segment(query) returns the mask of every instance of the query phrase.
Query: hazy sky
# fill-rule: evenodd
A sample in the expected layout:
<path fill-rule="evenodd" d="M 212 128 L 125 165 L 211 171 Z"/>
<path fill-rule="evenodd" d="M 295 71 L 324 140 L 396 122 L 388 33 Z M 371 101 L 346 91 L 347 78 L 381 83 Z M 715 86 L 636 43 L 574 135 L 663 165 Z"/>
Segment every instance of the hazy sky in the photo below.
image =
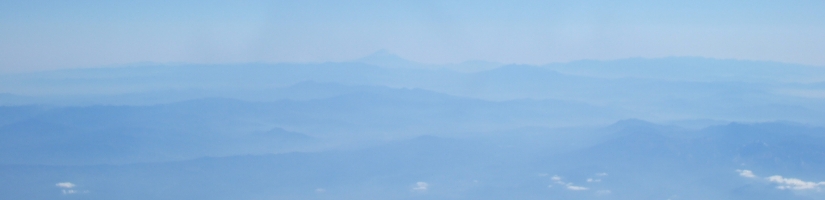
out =
<path fill-rule="evenodd" d="M 181 63 L 296 62 L 346 61 L 363 57 L 383 48 L 408 59 L 428 63 L 452 63 L 473 60 L 536 64 L 586 59 L 614 59 L 634 57 L 698 56 L 705 57 L 777 61 L 825 66 L 825 1 L 705 1 L 701 0 L 681 1 L 435 1 L 422 0 L 408 1 L 200 1 L 143 1 L 1 1 L 0 6 L 0 72 L 6 72 L 125 64 L 141 62 Z"/>

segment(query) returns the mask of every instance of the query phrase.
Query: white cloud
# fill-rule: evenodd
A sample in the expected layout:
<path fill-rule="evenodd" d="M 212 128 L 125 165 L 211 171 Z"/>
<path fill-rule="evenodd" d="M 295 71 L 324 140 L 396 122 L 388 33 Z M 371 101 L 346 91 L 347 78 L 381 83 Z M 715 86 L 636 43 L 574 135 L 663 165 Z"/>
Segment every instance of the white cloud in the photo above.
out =
<path fill-rule="evenodd" d="M 322 188 L 319 188 L 315 189 L 315 192 L 318 193 L 322 193 L 326 192 L 326 190 Z"/>
<path fill-rule="evenodd" d="M 557 175 L 555 175 L 550 179 L 555 183 L 560 185 L 564 185 L 566 189 L 576 191 L 588 190 L 588 188 L 579 186 L 573 185 L 573 183 L 564 183 L 566 182 L 562 181 L 562 178 Z M 548 188 L 552 188 L 552 185 L 548 185 Z"/>
<path fill-rule="evenodd" d="M 61 193 L 64 195 L 76 194 L 85 193 L 89 193 L 89 191 L 87 190 L 79 191 L 81 190 L 71 189 L 74 188 L 78 185 L 76 185 L 70 182 L 61 182 L 54 185 L 58 187 L 63 189 L 61 189 Z"/>
<path fill-rule="evenodd" d="M 604 172 L 595 174 L 597 176 L 608 176 L 608 174 Z"/>
<path fill-rule="evenodd" d="M 797 190 L 807 190 L 814 189 L 819 190 L 821 186 L 825 186 L 825 182 L 821 182 L 817 183 L 816 182 L 804 181 L 799 179 L 793 178 L 785 178 L 779 175 L 775 175 L 767 178 L 766 179 L 771 182 L 779 184 L 778 189 L 786 190 L 784 189 Z"/>
<path fill-rule="evenodd" d="M 599 190 L 595 192 L 597 193 L 595 194 L 600 195 L 607 195 L 613 193 L 609 190 Z"/>
<path fill-rule="evenodd" d="M 75 187 L 76 185 L 70 182 L 59 182 L 61 183 L 57 183 L 56 186 L 62 188 L 69 189 Z"/>
<path fill-rule="evenodd" d="M 586 181 L 588 182 L 592 182 L 590 183 L 595 182 L 600 182 L 603 180 L 599 179 L 588 178 Z"/>
<path fill-rule="evenodd" d="M 752 171 L 748 170 L 736 170 L 739 174 L 740 176 L 748 178 L 756 178 L 755 174 Z"/>
<path fill-rule="evenodd" d="M 555 183 L 561 185 L 565 185 L 566 183 L 562 181 L 562 178 L 556 175 L 555 175 L 550 179 Z"/>
<path fill-rule="evenodd" d="M 569 190 L 579 191 L 588 190 L 588 188 L 579 186 L 571 185 L 573 184 L 569 184 L 565 187 Z"/>
<path fill-rule="evenodd" d="M 413 187 L 413 190 L 418 191 L 422 191 L 422 192 L 427 190 L 429 186 L 428 183 L 424 182 L 417 182 L 415 187 Z"/>
<path fill-rule="evenodd" d="M 765 179 L 772 183 L 778 184 L 777 189 L 786 190 L 820 190 L 821 186 L 825 186 L 825 182 L 818 182 L 804 181 L 800 179 L 794 178 L 785 178 L 779 175 L 776 175 L 765 178 Z M 759 178 L 752 171 L 748 170 L 736 170 L 740 176 L 748 178 Z"/>
<path fill-rule="evenodd" d="M 81 194 L 89 193 L 89 191 L 87 190 L 79 191 L 81 190 L 67 189 L 62 189 L 61 191 L 63 195 Z"/>

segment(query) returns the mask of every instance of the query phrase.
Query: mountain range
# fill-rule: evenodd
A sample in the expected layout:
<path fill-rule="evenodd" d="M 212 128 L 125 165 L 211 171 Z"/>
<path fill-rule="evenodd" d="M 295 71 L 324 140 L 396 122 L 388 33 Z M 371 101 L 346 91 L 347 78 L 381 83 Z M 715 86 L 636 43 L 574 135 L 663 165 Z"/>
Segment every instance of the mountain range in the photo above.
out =
<path fill-rule="evenodd" d="M 482 62 L 436 65 L 408 61 L 385 51 L 348 63 L 271 64 L 179 65 L 145 64 L 117 67 L 76 69 L 0 75 L 0 197 L 10 199 L 675 199 L 825 199 L 825 125 L 821 119 L 825 118 L 825 68 L 781 63 L 695 58 L 628 59 L 609 61 L 581 61 L 543 65 L 510 65 Z"/>

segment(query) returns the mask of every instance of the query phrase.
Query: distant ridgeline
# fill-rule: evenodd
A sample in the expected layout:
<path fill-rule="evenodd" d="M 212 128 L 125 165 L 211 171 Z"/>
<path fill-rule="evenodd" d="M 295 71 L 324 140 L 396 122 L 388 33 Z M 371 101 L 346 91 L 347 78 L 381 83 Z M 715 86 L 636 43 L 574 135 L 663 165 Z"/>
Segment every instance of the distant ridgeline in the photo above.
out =
<path fill-rule="evenodd" d="M 541 66 L 511 65 L 471 62 L 454 65 L 423 65 L 380 52 L 357 62 L 308 64 L 173 65 L 155 65 L 63 70 L 21 74 L 0 75 L 0 105 L 96 105 L 150 105 L 206 98 L 226 98 L 247 101 L 268 102 L 286 99 L 297 100 L 315 100 L 369 93 L 391 96 L 413 90 L 486 101 L 529 100 L 541 101 L 546 100 L 585 104 L 623 112 L 620 118 L 633 117 L 657 121 L 695 119 L 711 119 L 737 121 L 761 121 L 784 120 L 821 124 L 823 104 L 819 103 L 825 98 L 825 67 L 804 66 L 780 63 L 692 58 L 632 59 L 609 61 L 582 61 Z M 462 70 L 477 65 L 481 70 Z"/>
<path fill-rule="evenodd" d="M 151 65 L 66 70 L 0 75 L 0 199 L 456 199 L 825 199 L 825 92 L 825 68 L 778 63 L 694 58 L 630 59 L 611 61 L 585 61 L 537 66 L 471 62 L 448 65 L 431 65 L 407 61 L 385 52 L 352 62 L 307 64 Z"/>

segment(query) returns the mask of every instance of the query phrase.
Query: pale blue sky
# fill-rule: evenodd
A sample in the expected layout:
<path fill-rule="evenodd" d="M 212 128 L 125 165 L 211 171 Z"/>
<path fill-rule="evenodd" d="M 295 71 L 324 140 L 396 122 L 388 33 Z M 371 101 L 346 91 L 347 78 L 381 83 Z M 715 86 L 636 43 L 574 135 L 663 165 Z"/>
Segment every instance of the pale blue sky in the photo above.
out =
<path fill-rule="evenodd" d="M 354 60 L 384 48 L 408 59 L 426 63 L 453 63 L 471 60 L 480 60 L 510 63 L 539 64 L 587 59 L 617 59 L 635 57 L 695 56 L 717 58 L 776 61 L 825 66 L 825 5 L 824 1 L 526 1 L 304 1 L 131 1 L 0 1 L 0 72 L 11 72 L 126 64 L 142 62 L 174 63 L 317 62 Z"/>

